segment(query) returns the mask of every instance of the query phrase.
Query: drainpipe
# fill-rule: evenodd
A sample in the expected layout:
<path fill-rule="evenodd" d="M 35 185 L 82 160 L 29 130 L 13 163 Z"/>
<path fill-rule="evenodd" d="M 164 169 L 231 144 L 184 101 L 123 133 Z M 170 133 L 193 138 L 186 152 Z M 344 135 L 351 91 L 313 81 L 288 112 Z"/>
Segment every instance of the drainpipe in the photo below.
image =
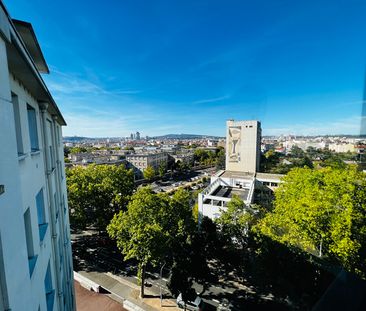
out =
<path fill-rule="evenodd" d="M 74 291 L 74 285 L 72 276 L 68 273 L 73 269 L 69 266 L 71 265 L 69 260 L 71 255 L 70 246 L 67 240 L 65 240 L 65 232 L 66 236 L 70 243 L 70 238 L 69 233 L 66 227 L 66 223 L 64 209 L 66 206 L 63 206 L 63 201 L 65 205 L 67 204 L 62 199 L 61 194 L 63 193 L 61 184 L 62 176 L 61 172 L 63 168 L 61 167 L 62 162 L 60 156 L 59 147 L 57 143 L 57 139 L 58 133 L 56 127 L 57 120 L 57 116 L 53 115 L 52 118 L 53 119 L 52 126 L 52 137 L 54 144 L 54 158 L 56 161 L 56 171 L 57 177 L 56 179 L 57 193 L 60 211 L 59 216 L 59 220 L 61 225 L 62 231 L 61 239 L 63 247 L 62 252 L 63 250 L 64 266 L 64 275 L 66 278 L 69 288 L 71 287 L 73 293 Z M 67 310 L 73 310 L 71 304 L 71 300 L 74 296 L 70 297 L 70 293 L 64 293 L 68 295 L 67 303 L 68 307 Z M 59 136 L 58 139 L 62 139 Z M 75 302 L 73 305 L 75 306 Z M 66 176 L 63 177 L 66 178 Z"/>
<path fill-rule="evenodd" d="M 57 256 L 58 253 L 57 248 L 57 235 L 56 222 L 55 209 L 54 211 L 55 204 L 51 189 L 52 189 L 51 175 L 53 171 L 52 169 L 52 165 L 48 149 L 49 144 L 48 142 L 46 121 L 47 123 L 46 115 L 47 111 L 48 103 L 44 102 L 39 102 L 40 109 L 41 113 L 41 118 L 43 145 L 44 156 L 45 162 L 45 173 L 47 181 L 49 202 L 49 209 L 51 217 L 51 222 L 50 226 L 54 256 L 54 261 L 56 273 L 56 279 L 58 292 L 58 306 L 63 305 L 61 302 L 62 291 L 61 284 L 60 271 L 60 267 L 59 262 Z"/>

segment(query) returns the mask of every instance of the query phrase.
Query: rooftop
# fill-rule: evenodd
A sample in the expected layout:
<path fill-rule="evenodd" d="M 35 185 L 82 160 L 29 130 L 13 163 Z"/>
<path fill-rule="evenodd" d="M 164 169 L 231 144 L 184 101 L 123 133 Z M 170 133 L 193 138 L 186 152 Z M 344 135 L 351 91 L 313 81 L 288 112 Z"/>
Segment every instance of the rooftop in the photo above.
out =
<path fill-rule="evenodd" d="M 285 175 L 281 174 L 262 173 L 256 173 L 256 178 L 259 180 L 268 180 L 275 181 L 279 182 Z"/>
<path fill-rule="evenodd" d="M 255 174 L 254 173 L 244 172 L 229 171 L 225 171 L 218 177 L 225 178 L 234 178 L 249 179 L 253 178 Z"/>
<path fill-rule="evenodd" d="M 220 186 L 215 189 L 215 191 L 210 195 L 213 196 L 228 198 L 232 198 L 234 194 L 235 195 L 239 196 L 241 199 L 246 200 L 249 192 L 249 189 L 243 188 L 237 188 L 222 186 L 220 184 Z"/>

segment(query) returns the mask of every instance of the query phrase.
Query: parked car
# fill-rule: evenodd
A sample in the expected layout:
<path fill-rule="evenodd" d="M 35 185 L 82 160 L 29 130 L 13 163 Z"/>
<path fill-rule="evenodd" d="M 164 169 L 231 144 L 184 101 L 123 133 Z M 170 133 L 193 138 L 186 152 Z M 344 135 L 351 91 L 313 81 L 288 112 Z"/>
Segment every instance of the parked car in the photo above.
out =
<path fill-rule="evenodd" d="M 185 309 L 190 310 L 199 311 L 204 310 L 204 303 L 202 299 L 202 298 L 197 295 L 196 296 L 194 300 L 183 301 L 182 296 L 182 294 L 180 293 L 177 298 L 177 303 L 178 307 L 182 309 L 187 308 Z"/>
<path fill-rule="evenodd" d="M 237 310 L 233 305 L 228 299 L 223 299 L 219 305 L 216 310 L 219 311 L 228 311 Z"/>

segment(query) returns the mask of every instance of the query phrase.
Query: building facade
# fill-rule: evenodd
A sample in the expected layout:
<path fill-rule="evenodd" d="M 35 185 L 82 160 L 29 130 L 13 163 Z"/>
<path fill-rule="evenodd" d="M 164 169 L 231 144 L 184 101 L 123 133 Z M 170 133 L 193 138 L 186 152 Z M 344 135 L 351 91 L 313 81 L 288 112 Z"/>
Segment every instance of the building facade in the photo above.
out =
<path fill-rule="evenodd" d="M 153 168 L 154 168 L 156 172 L 162 164 L 163 165 L 167 168 L 168 160 L 168 154 L 164 152 L 157 152 L 157 153 L 135 154 L 131 154 L 126 156 L 126 160 L 128 164 L 128 166 L 134 169 L 136 177 L 141 178 L 139 177 L 143 177 L 143 173 L 145 169 L 149 166 Z"/>
<path fill-rule="evenodd" d="M 65 122 L 46 86 L 40 73 L 48 73 L 48 68 L 30 23 L 12 20 L 3 3 L 0 0 L 0 177 L 0 310 L 75 310 L 72 261 L 69 224 L 61 128 Z"/>
<path fill-rule="evenodd" d="M 221 213 L 227 209 L 227 205 L 232 199 L 234 195 L 239 197 L 245 204 L 249 212 L 255 212 L 251 208 L 251 204 L 260 202 L 264 205 L 270 200 L 273 194 L 273 190 L 277 188 L 281 181 L 284 175 L 259 173 L 259 167 L 261 140 L 261 130 L 259 121 L 227 121 L 226 156 L 226 170 L 222 170 L 211 176 L 210 185 L 203 190 L 198 196 L 198 200 L 199 220 L 204 216 L 214 219 L 220 217 Z"/>
<path fill-rule="evenodd" d="M 240 121 L 228 120 L 227 123 L 226 146 L 226 170 L 253 173 L 259 170 L 260 158 L 261 136 L 261 125 L 259 121 Z"/>

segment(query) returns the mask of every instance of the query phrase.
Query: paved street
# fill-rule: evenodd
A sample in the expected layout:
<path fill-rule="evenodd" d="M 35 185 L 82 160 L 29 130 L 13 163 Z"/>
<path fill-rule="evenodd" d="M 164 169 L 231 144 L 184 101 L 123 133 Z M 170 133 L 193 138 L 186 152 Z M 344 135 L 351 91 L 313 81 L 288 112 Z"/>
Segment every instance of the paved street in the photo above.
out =
<path fill-rule="evenodd" d="M 114 246 L 109 244 L 103 239 L 89 231 L 79 235 L 73 234 L 74 270 L 82 274 L 87 273 L 94 275 L 102 275 L 104 281 L 106 275 L 117 278 L 123 284 L 118 286 L 126 289 L 126 284 L 135 288 L 135 292 L 139 290 L 137 283 L 137 267 L 136 262 L 130 261 L 124 262 L 121 254 Z M 259 310 L 264 307 L 268 310 L 289 310 L 282 304 L 274 303 L 272 294 L 261 295 L 257 294 L 254 288 L 245 286 L 244 282 L 239 282 L 235 274 L 219 275 L 219 280 L 204 291 L 202 297 L 207 304 L 209 310 L 215 310 L 222 301 L 229 301 L 234 307 L 230 310 L 242 310 L 248 307 L 252 310 Z M 146 289 L 155 300 L 160 302 L 160 284 L 165 298 L 173 300 L 166 286 L 167 278 L 169 274 L 168 268 L 163 270 L 163 279 L 160 281 L 159 272 L 159 268 L 155 269 L 148 267 L 146 278 L 148 285 Z M 193 284 L 196 291 L 201 292 L 203 288 L 200 284 Z"/>

